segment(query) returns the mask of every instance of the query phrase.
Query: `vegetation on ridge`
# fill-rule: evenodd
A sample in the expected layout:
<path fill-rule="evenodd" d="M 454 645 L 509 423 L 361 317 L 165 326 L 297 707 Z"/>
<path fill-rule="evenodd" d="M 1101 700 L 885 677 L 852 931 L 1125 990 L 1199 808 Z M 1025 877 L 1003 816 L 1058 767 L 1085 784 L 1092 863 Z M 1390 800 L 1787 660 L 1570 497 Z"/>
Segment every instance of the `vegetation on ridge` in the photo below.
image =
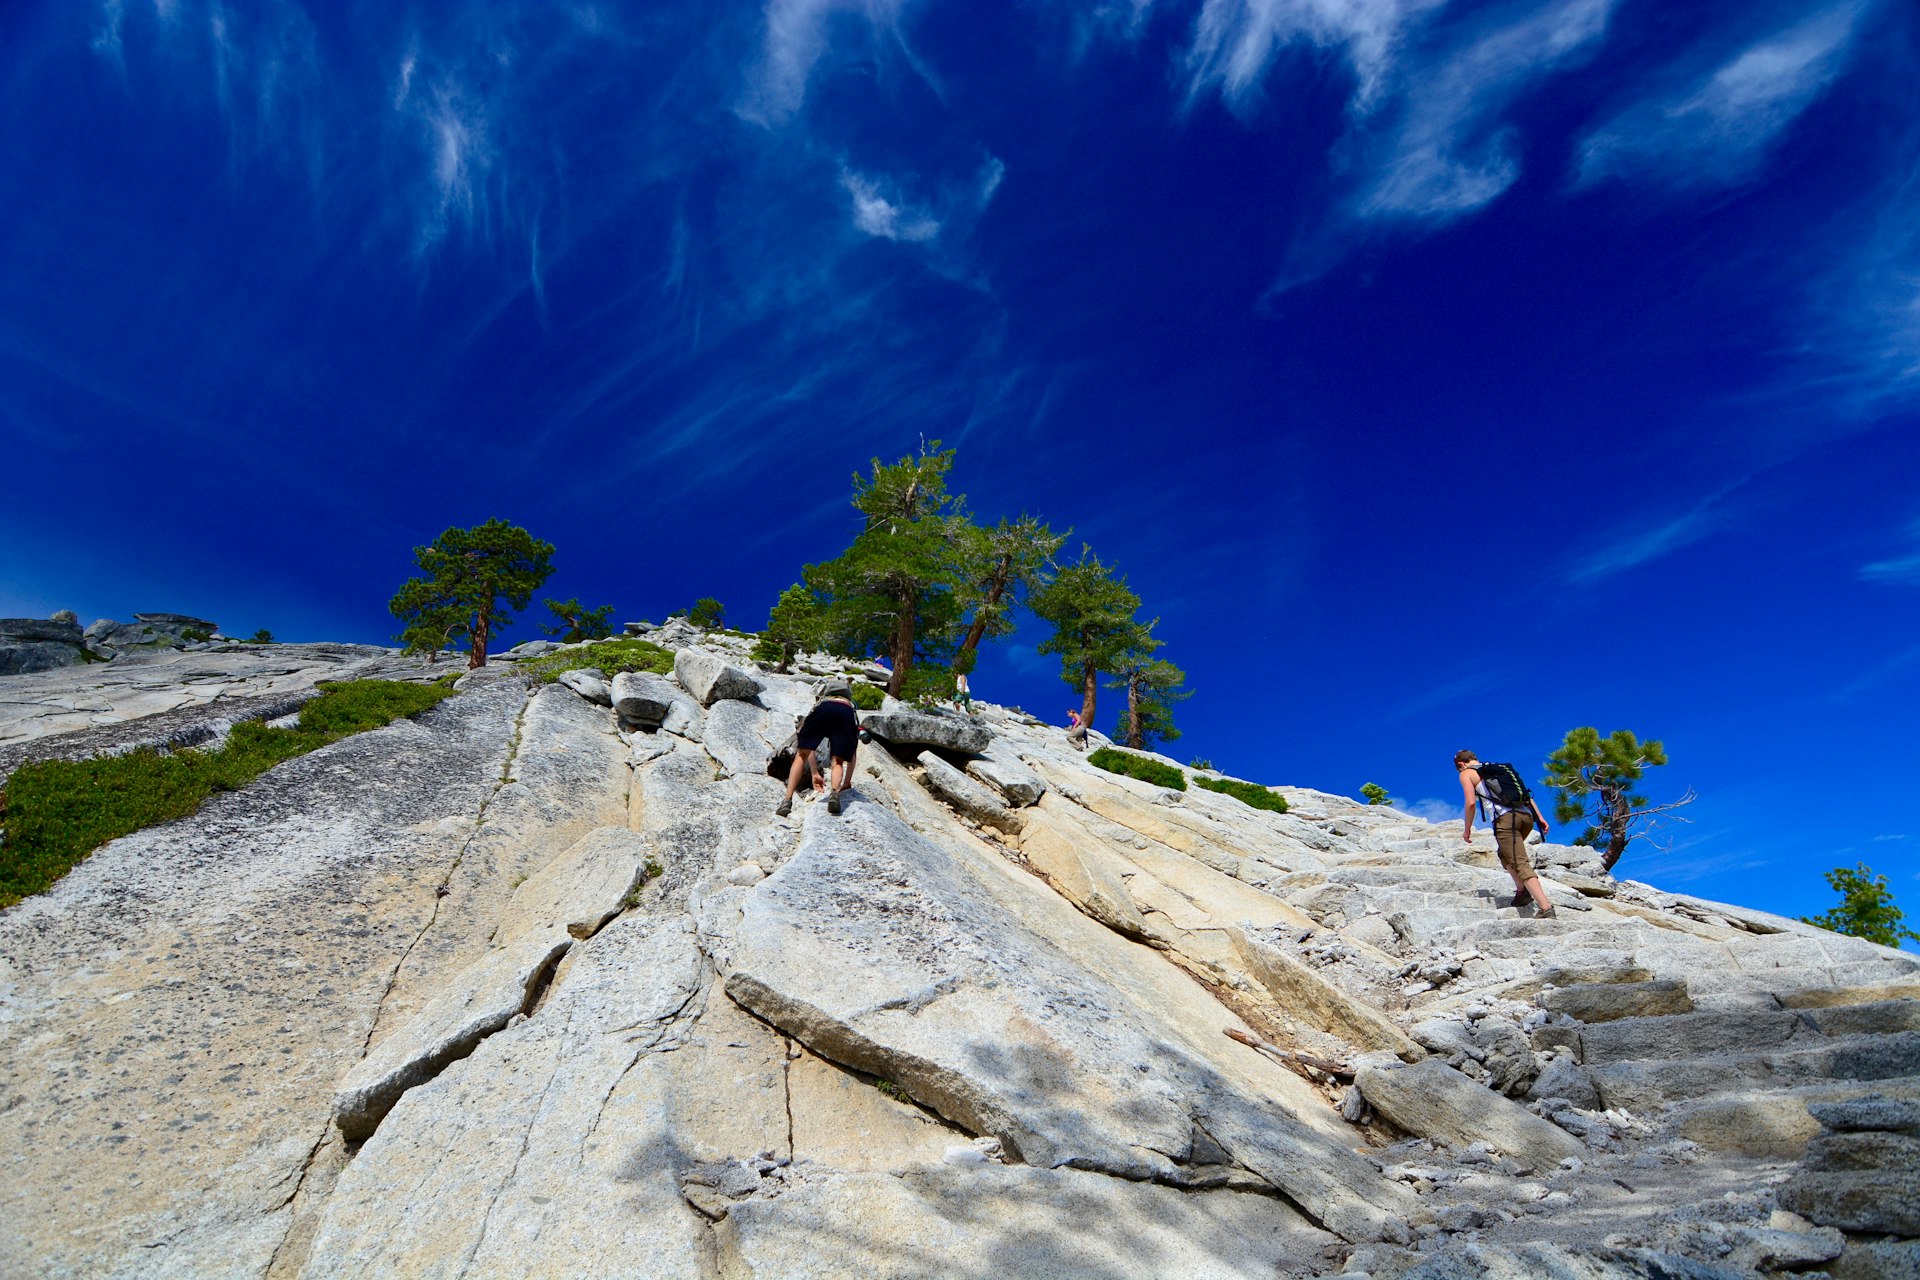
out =
<path fill-rule="evenodd" d="M 1658 816 L 1687 805 L 1696 798 L 1691 788 L 1677 800 L 1655 805 L 1636 791 L 1646 769 L 1667 765 L 1665 750 L 1658 740 L 1641 741 L 1629 730 L 1619 730 L 1603 739 L 1593 727 L 1579 727 L 1567 733 L 1563 746 L 1548 757 L 1545 785 L 1558 789 L 1555 818 L 1564 824 L 1586 819 L 1589 824 L 1573 843 L 1603 850 L 1602 869 L 1612 871 L 1630 841 L 1657 826 Z"/>
<path fill-rule="evenodd" d="M 1876 875 L 1862 862 L 1854 868 L 1836 868 L 1824 874 L 1829 886 L 1842 896 L 1841 904 L 1821 915 L 1800 918 L 1805 923 L 1892 947 L 1898 947 L 1904 939 L 1920 942 L 1920 933 L 1905 927 L 1904 912 L 1895 905 L 1884 875 Z"/>
<path fill-rule="evenodd" d="M 622 637 L 584 644 L 521 661 L 516 669 L 551 683 L 568 670 L 595 669 L 608 679 L 621 672 L 649 672 L 665 675 L 673 670 L 673 653 L 663 647 L 639 638 Z"/>
<path fill-rule="evenodd" d="M 1186 776 L 1183 770 L 1132 753 L 1111 748 L 1098 748 L 1087 757 L 1089 763 L 1106 771 L 1135 778 L 1158 786 L 1180 791 L 1188 789 Z"/>
<path fill-rule="evenodd" d="M 400 638 L 407 652 L 435 656 L 463 635 L 469 642 L 469 669 L 485 666 L 492 632 L 512 622 L 511 610 L 525 610 L 535 592 L 552 573 L 553 545 L 534 538 L 525 530 L 495 518 L 470 529 L 449 527 L 432 544 L 414 549 L 415 561 L 426 576 L 407 580 L 389 603 L 390 612 L 403 624 Z"/>
<path fill-rule="evenodd" d="M 0 908 L 47 889 L 102 844 L 144 828 L 191 815 L 213 792 L 238 790 L 274 766 L 350 735 L 421 713 L 453 693 L 450 685 L 365 680 L 320 683 L 321 695 L 303 707 L 297 727 L 278 729 L 253 721 L 234 726 L 225 744 L 216 751 L 181 750 L 166 755 L 153 749 L 80 761 L 48 761 L 23 765 L 10 776 L 0 794 Z"/>
<path fill-rule="evenodd" d="M 1289 807 L 1285 798 L 1266 787 L 1246 781 L 1229 778 L 1214 779 L 1197 777 L 1193 781 L 1201 788 L 1231 796 L 1256 809 L 1280 813 L 1286 813 Z"/>

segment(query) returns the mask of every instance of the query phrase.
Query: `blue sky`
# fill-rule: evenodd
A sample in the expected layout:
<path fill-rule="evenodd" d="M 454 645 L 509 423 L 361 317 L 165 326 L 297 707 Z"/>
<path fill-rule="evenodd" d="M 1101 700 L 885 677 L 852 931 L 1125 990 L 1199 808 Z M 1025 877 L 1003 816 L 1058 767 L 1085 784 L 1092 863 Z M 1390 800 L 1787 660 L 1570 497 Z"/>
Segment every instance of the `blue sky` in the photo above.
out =
<path fill-rule="evenodd" d="M 1576 724 L 1663 738 L 1673 759 L 1653 793 L 1700 792 L 1668 851 L 1636 845 L 1621 872 L 1794 914 L 1828 905 L 1822 870 L 1864 859 L 1917 909 L 1914 720 L 1920 673 L 1920 18 L 1894 0 L 1658 4 L 1651 0 L 1108 0 L 1104 3 L 354 4 L 31 1 L 0 7 L 0 613 L 186 611 L 289 638 L 384 639 L 410 549 L 450 525 L 507 517 L 558 545 L 551 589 L 654 618 L 707 593 L 754 626 L 780 589 L 851 536 L 850 473 L 936 437 L 960 449 L 955 483 L 982 516 L 1036 512 L 1124 569 L 1195 688 L 1175 751 L 1250 777 L 1353 793 L 1366 780 L 1452 812 L 1454 749 L 1534 765 Z M 977 691 L 1054 716 L 1070 699 L 1031 627 L 983 661 Z"/>

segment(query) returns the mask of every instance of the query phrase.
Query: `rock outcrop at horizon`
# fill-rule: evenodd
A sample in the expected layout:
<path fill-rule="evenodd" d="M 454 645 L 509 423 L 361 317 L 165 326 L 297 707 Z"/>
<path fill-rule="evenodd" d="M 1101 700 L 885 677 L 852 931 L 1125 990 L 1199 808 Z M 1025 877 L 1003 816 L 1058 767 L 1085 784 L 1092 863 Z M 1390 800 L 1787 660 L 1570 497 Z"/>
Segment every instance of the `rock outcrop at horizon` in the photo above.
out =
<path fill-rule="evenodd" d="M 1285 786 L 1286 814 L 1203 789 L 1173 792 L 1098 770 L 1056 730 L 1012 709 L 875 712 L 843 815 L 811 802 L 775 817 L 782 786 L 766 772 L 819 683 L 854 664 L 805 654 L 790 677 L 754 667 L 742 639 L 677 626 L 647 634 L 676 652 L 675 674 L 534 684 L 503 662 L 462 676 L 458 694 L 423 715 L 313 751 L 179 821 L 105 845 L 50 891 L 0 914 L 0 1276 L 149 1276 L 1146 1277 L 1729 1277 L 1826 1269 L 1835 1276 L 1911 1274 L 1920 1101 L 1920 958 L 1768 915 L 1603 877 L 1587 849 L 1539 848 L 1556 921 L 1515 908 L 1490 846 L 1393 811 Z M 141 719 L 85 727 L 48 715 L 21 743 L 148 733 Z M 377 651 L 353 662 L 416 679 L 441 673 Z M 281 654 L 299 670 L 247 678 L 312 684 L 325 660 Z"/>

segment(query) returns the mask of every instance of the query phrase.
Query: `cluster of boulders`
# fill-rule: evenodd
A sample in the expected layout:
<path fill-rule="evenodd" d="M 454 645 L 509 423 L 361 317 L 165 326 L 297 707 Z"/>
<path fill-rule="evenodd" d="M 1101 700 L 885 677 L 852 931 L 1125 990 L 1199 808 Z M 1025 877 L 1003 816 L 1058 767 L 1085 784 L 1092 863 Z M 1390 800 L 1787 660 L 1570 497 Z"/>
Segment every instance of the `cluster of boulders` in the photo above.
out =
<path fill-rule="evenodd" d="M 188 648 L 225 639 L 212 621 L 171 613 L 137 613 L 130 624 L 102 618 L 82 629 L 74 612 L 62 609 L 48 619 L 0 618 L 0 675 L 33 673 L 93 661 L 109 661 L 129 651 Z"/>

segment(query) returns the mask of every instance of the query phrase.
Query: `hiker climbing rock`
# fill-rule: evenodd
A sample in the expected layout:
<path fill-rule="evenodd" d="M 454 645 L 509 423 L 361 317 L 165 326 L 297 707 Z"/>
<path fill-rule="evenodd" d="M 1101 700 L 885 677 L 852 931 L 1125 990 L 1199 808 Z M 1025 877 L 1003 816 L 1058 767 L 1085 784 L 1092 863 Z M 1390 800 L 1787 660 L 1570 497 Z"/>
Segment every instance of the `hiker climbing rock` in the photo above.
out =
<path fill-rule="evenodd" d="M 1083 721 L 1078 709 L 1070 708 L 1067 713 L 1068 719 L 1068 729 L 1067 736 L 1069 743 L 1082 750 L 1086 749 L 1087 741 L 1087 728 Z"/>
<path fill-rule="evenodd" d="M 797 732 L 795 759 L 788 776 L 786 793 L 776 810 L 778 817 L 791 814 L 793 798 L 807 770 L 811 770 L 814 788 L 821 788 L 822 780 L 817 751 L 824 741 L 831 755 L 827 792 L 828 811 L 836 815 L 841 812 L 841 792 L 850 787 L 859 732 L 858 718 L 853 705 L 850 685 L 842 680 L 832 680 L 822 687 L 821 699 L 803 720 Z"/>
<path fill-rule="evenodd" d="M 1516 892 L 1509 905 L 1520 907 L 1532 900 L 1540 918 L 1554 918 L 1556 913 L 1533 869 L 1527 849 L 1527 837 L 1537 828 L 1543 837 L 1550 828 L 1518 772 L 1508 763 L 1480 763 L 1473 752 L 1463 749 L 1454 758 L 1465 799 L 1463 841 L 1471 842 L 1476 811 L 1483 805 L 1489 813 L 1501 864 L 1514 880 Z"/>

